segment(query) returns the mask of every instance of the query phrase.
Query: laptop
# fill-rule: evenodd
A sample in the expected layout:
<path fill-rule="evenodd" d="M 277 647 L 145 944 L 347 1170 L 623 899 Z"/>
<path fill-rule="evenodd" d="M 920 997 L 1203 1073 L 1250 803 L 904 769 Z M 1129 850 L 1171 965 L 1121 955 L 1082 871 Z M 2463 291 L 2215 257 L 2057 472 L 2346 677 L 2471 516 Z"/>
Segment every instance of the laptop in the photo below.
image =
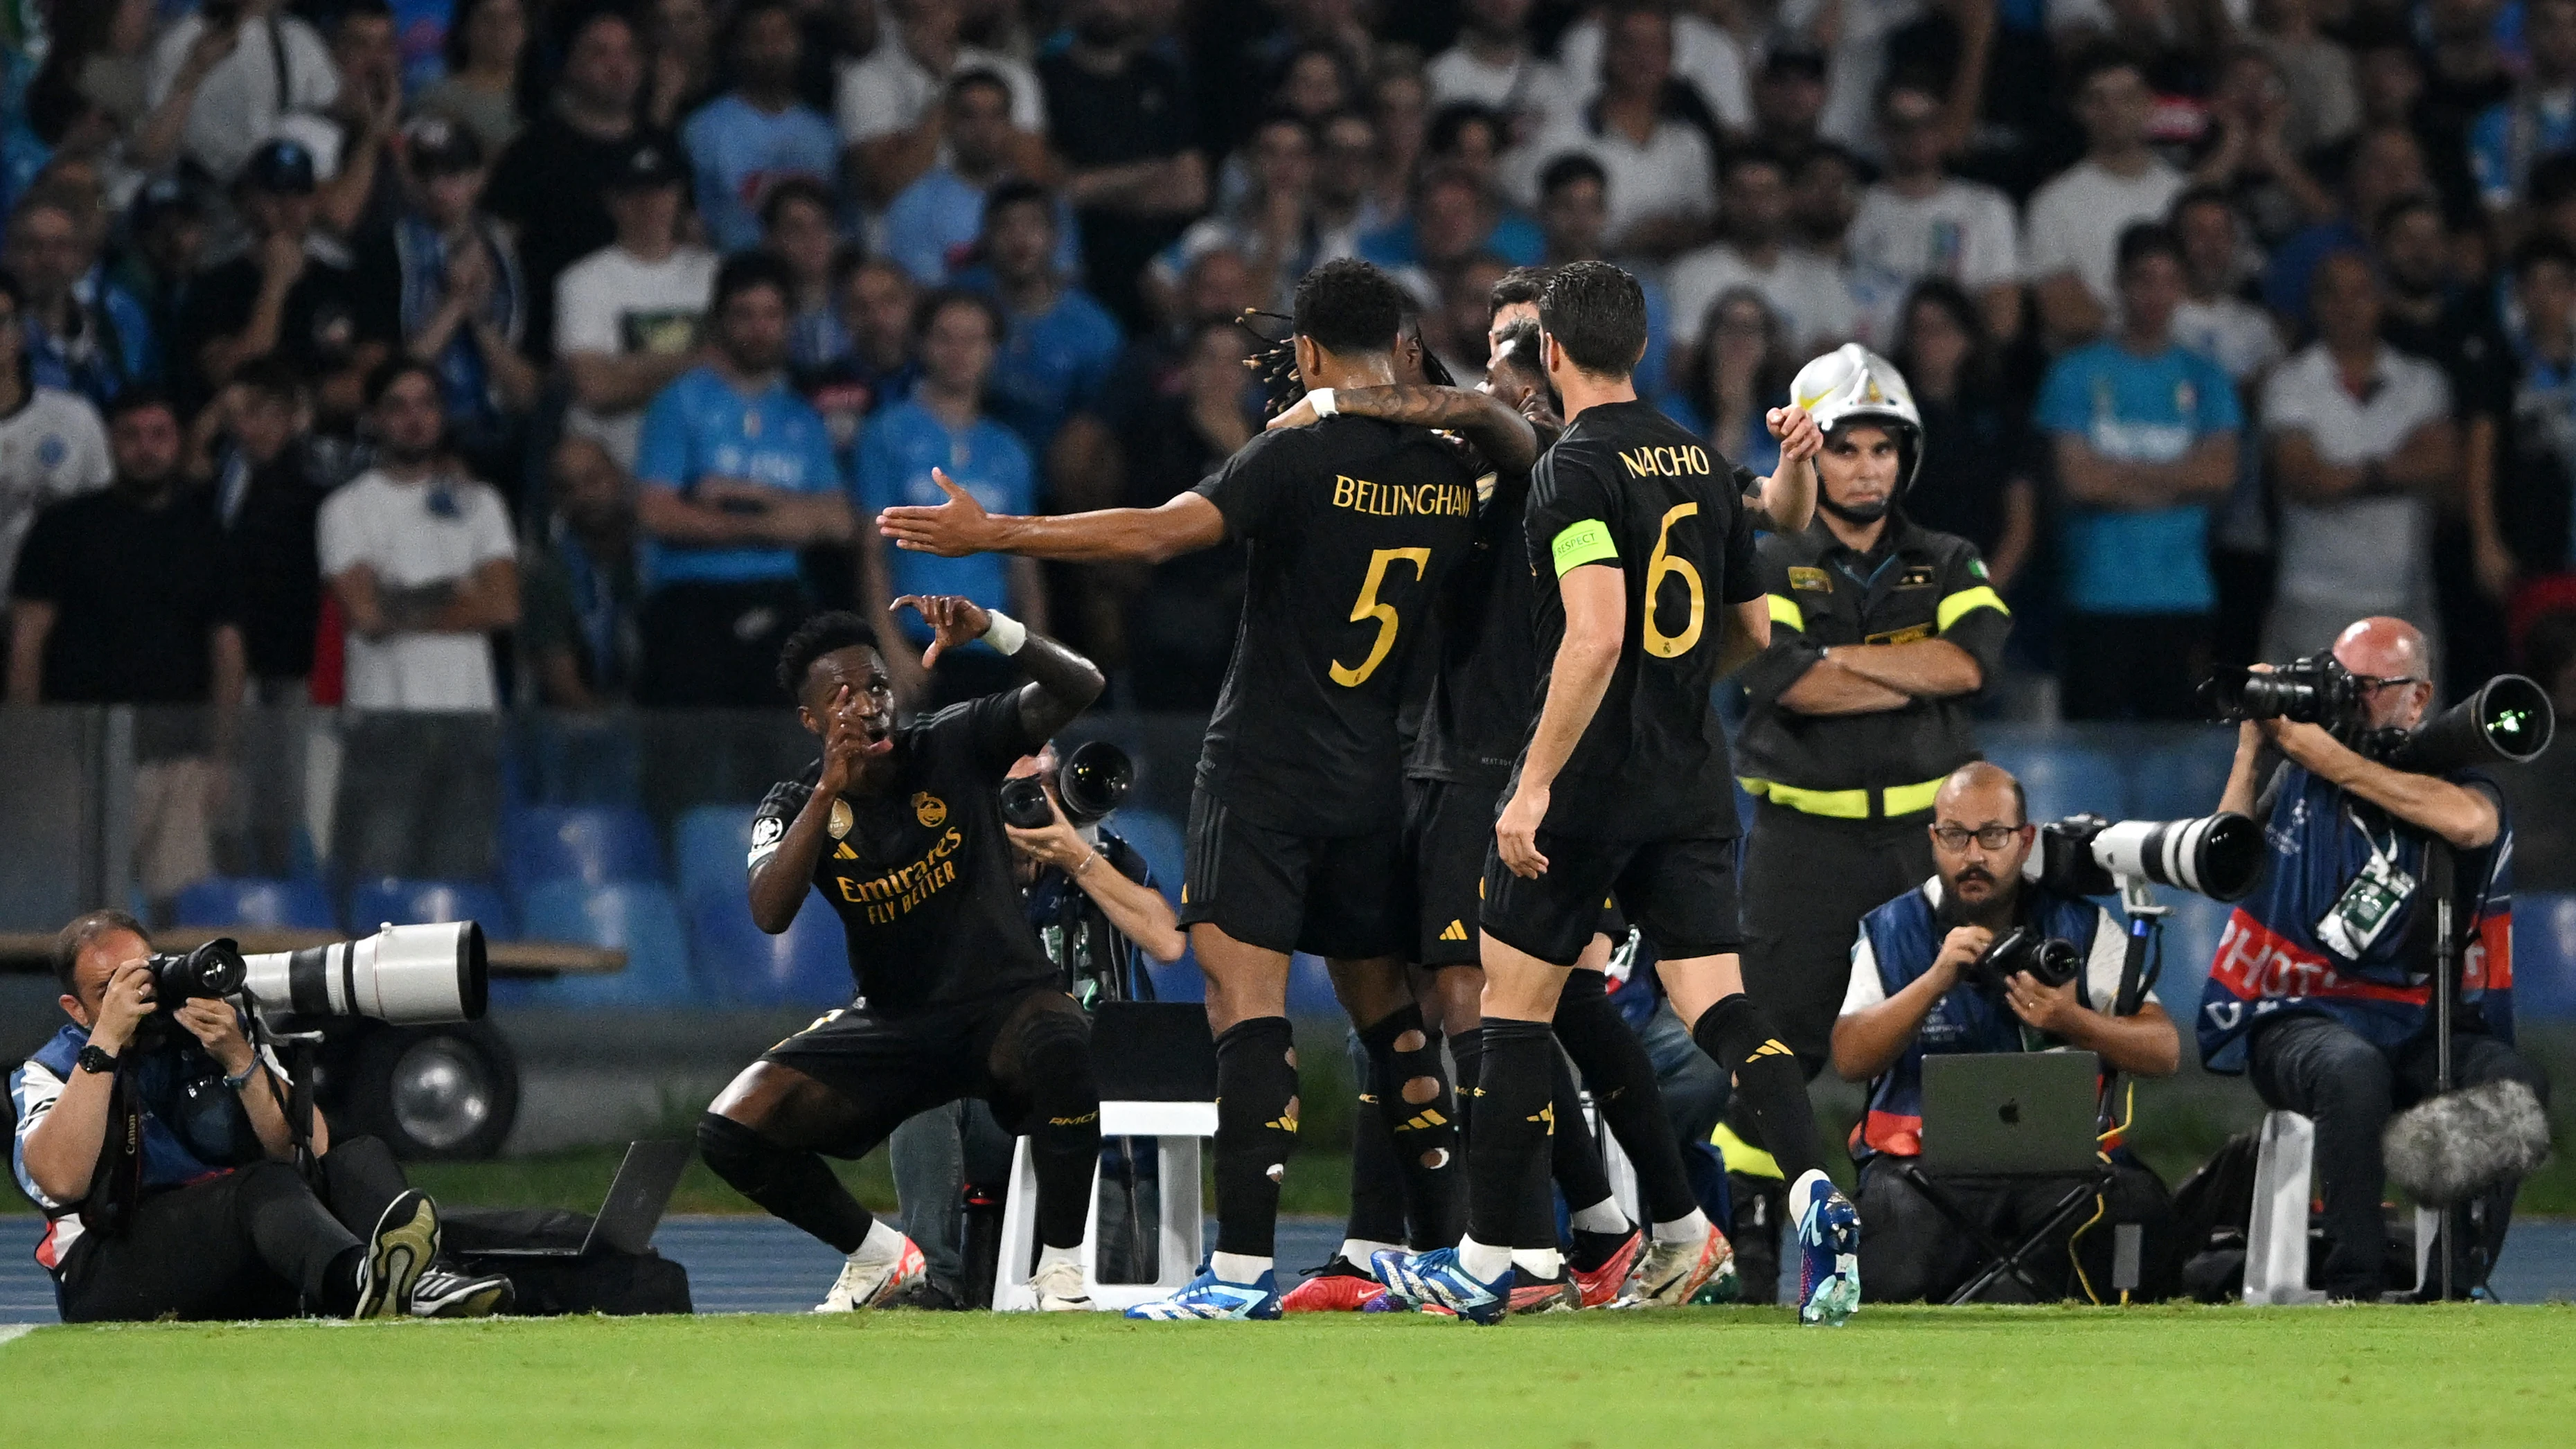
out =
<path fill-rule="evenodd" d="M 572 1259 L 602 1248 L 635 1255 L 647 1251 L 679 1178 L 694 1155 L 696 1146 L 687 1140 L 639 1140 L 631 1143 L 586 1234 L 567 1233 L 551 1238 L 543 1236 L 508 1247 L 478 1247 L 471 1255 L 477 1258 Z"/>
<path fill-rule="evenodd" d="M 2098 1170 L 2096 1114 L 2099 1062 L 2092 1052 L 2062 1051 L 2037 1053 L 1935 1054 L 1924 1057 L 1921 1170 L 1935 1176 L 2055 1176 L 2087 1174 Z"/>

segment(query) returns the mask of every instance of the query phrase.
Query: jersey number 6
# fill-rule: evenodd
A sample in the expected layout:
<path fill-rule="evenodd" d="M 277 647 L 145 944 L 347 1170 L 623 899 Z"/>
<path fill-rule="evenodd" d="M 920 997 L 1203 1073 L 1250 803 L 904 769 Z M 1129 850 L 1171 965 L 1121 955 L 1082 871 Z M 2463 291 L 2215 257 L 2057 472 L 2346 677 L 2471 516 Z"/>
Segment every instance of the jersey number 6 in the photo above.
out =
<path fill-rule="evenodd" d="M 1357 687 L 1369 679 L 1391 652 L 1401 623 L 1396 608 L 1377 599 L 1390 563 L 1399 560 L 1412 563 L 1418 581 L 1426 577 L 1431 555 L 1429 547 L 1375 550 L 1349 619 L 1353 622 L 1375 619 L 1380 629 L 1365 660 L 1355 670 L 1332 661 L 1328 672 L 1334 682 L 1346 687 Z"/>
<path fill-rule="evenodd" d="M 1641 610 L 1646 651 L 1659 658 L 1673 658 L 1690 650 L 1702 636 L 1705 612 L 1704 584 L 1698 572 L 1688 560 L 1668 555 L 1671 530 L 1677 521 L 1698 514 L 1700 504 L 1693 502 L 1675 506 L 1664 515 L 1656 545 L 1649 558 Z M 1687 626 L 1677 635 L 1664 635 L 1657 624 L 1659 590 L 1667 574 L 1679 574 L 1689 591 L 1690 603 Z"/>

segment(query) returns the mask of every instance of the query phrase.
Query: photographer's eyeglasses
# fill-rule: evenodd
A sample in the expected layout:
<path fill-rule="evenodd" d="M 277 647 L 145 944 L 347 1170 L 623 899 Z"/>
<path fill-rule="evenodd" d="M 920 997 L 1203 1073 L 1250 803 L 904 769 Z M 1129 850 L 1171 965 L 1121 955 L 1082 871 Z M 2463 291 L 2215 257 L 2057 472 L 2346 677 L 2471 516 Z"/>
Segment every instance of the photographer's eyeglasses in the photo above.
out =
<path fill-rule="evenodd" d="M 1957 826 L 1935 827 L 1932 832 L 1937 843 L 1944 851 L 1955 854 L 1963 852 L 1972 838 L 1980 848 L 1989 851 L 2001 851 L 2017 838 L 2025 826 L 1988 825 L 1972 831 Z"/>
<path fill-rule="evenodd" d="M 2374 693 L 2387 688 L 2428 682 L 2418 676 L 2397 676 L 2385 677 L 2362 675 L 2354 675 L 2355 683 L 2365 692 Z"/>

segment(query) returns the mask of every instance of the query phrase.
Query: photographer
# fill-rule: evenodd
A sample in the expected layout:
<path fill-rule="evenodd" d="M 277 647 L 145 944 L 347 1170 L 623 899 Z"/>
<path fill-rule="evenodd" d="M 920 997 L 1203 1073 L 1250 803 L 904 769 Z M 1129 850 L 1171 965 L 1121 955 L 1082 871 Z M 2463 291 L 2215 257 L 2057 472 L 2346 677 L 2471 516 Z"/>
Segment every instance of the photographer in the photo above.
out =
<path fill-rule="evenodd" d="M 2215 1073 L 2246 1073 L 2265 1104 L 2313 1118 L 2327 1248 L 2321 1286 L 2334 1299 L 2378 1301 L 2388 1249 L 2381 1216 L 2383 1128 L 2395 1110 L 2436 1094 L 2437 1053 L 2430 979 L 2435 951 L 2432 890 L 2446 868 L 2462 947 L 2452 1052 L 2455 1087 L 2517 1078 L 2546 1103 L 2546 1078 L 2511 1049 L 2510 829 L 2496 785 L 2472 770 L 2419 774 L 2384 764 L 2346 743 L 2416 727 L 2433 697 L 2429 648 L 2414 625 L 2377 616 L 2347 626 L 2331 648 L 2357 700 L 2340 730 L 2278 718 L 2246 719 L 2221 807 L 2264 821 L 2270 861 L 2260 884 L 2232 915 L 2202 996 L 2197 1035 L 2205 1065 Z M 2483 1283 L 2501 1249 L 2517 1182 L 2508 1182 L 2468 1205 L 2468 1230 L 2451 1233 L 2455 1280 L 2466 1292 Z"/>
<path fill-rule="evenodd" d="M 1059 792 L 1059 754 L 1051 743 L 1012 766 L 1009 779 L 1037 781 L 1052 818 L 1045 827 L 1023 828 L 1009 823 L 1010 803 L 1005 800 L 1005 826 L 1027 915 L 1047 956 L 1058 964 L 1064 986 L 1087 1011 L 1103 1000 L 1152 1000 L 1153 988 L 1138 955 L 1168 966 L 1188 949 L 1174 909 L 1156 889 L 1144 857 L 1096 817 L 1075 825 Z M 997 1202 L 1008 1176 L 1012 1143 L 981 1102 L 963 1100 L 916 1115 L 897 1129 L 888 1144 L 906 1235 L 922 1248 L 928 1277 L 904 1296 L 913 1306 L 961 1307 L 974 1292 L 964 1273 L 962 1211 L 967 1183 L 989 1184 Z M 1102 1261 L 1128 1236 L 1115 1223 L 1127 1205 L 1117 1194 L 1102 1197 Z M 1139 1171 L 1151 1173 L 1150 1155 L 1137 1153 Z M 1113 1156 L 1132 1150 L 1123 1142 L 1108 1149 Z"/>
<path fill-rule="evenodd" d="M 58 935 L 52 959 L 69 1023 L 10 1077 L 16 1124 L 12 1167 L 19 1187 L 51 1220 L 35 1256 L 54 1276 L 60 1315 L 70 1322 L 284 1317 L 304 1309 L 349 1318 L 484 1316 L 508 1305 L 506 1279 L 468 1279 L 431 1266 L 441 1244 L 438 1209 L 425 1195 L 409 1189 L 388 1150 L 372 1137 L 335 1141 L 317 1112 L 311 1138 L 318 1188 L 295 1170 L 286 1075 L 272 1053 L 252 1047 L 241 1012 L 229 1001 L 202 997 L 158 1005 L 150 941 L 134 917 L 108 909 L 76 917 Z"/>
<path fill-rule="evenodd" d="M 1831 1064 L 1846 1081 L 1869 1083 L 1868 1108 L 1852 1149 L 1860 1167 L 1862 1281 L 1876 1301 L 1942 1300 L 1969 1277 L 1979 1256 L 1976 1245 L 1907 1180 L 1896 1160 L 1920 1155 L 1922 1139 L 1922 1062 L 1928 1053 L 1995 1053 L 2068 1048 L 2097 1053 L 2107 1068 L 2143 1076 L 2169 1076 L 2178 1065 L 2179 1034 L 2157 1002 L 2145 998 L 2134 1017 L 2111 1016 L 2124 965 L 2125 935 L 2106 909 L 2024 880 L 2022 870 L 2036 839 L 2019 781 L 1996 765 L 1966 764 L 1941 782 L 1929 830 L 1938 876 L 1867 914 L 1853 949 L 1849 986 L 1831 1037 Z M 2067 1193 L 2066 1181 L 1939 1180 L 1936 1184 L 1998 1237 L 2028 1231 Z M 2074 946 L 2081 963 L 2075 976 L 2052 986 L 2026 954 L 1992 960 L 1989 949 L 2019 930 Z M 2134 1222 L 2162 1212 L 2163 1194 L 2145 1168 L 2124 1161 L 2106 1209 L 2109 1222 Z M 2097 1227 L 2084 1248 L 2086 1274 L 2104 1283 L 2112 1234 Z"/>

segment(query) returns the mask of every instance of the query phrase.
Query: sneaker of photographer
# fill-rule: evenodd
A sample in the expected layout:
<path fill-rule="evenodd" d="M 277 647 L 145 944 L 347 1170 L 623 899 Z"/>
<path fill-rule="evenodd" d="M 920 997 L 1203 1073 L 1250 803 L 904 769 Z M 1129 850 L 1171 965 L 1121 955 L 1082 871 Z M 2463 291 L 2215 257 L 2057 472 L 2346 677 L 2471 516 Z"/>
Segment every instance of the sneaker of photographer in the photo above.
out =
<path fill-rule="evenodd" d="M 1790 1195 L 1802 1258 L 1798 1312 L 1803 1325 L 1842 1326 L 1857 1308 L 1861 1293 L 1857 1256 L 1861 1226 L 1856 1210 L 1821 1170 L 1810 1170 L 1793 1184 Z"/>
<path fill-rule="evenodd" d="M 868 1240 L 849 1255 L 834 1285 L 815 1313 L 834 1313 L 889 1306 L 897 1297 L 926 1274 L 926 1261 L 916 1243 L 880 1222 L 873 1224 Z M 891 1249 L 880 1239 L 892 1239 Z"/>
<path fill-rule="evenodd" d="M 1616 1305 L 1622 1308 L 1669 1308 L 1686 1306 L 1702 1287 L 1728 1270 L 1732 1257 L 1732 1246 L 1722 1231 L 1711 1222 L 1700 1237 L 1673 1242 L 1653 1242 L 1642 1256 L 1629 1289 Z"/>
<path fill-rule="evenodd" d="M 1339 1252 L 1328 1263 L 1312 1271 L 1304 1282 L 1284 1296 L 1281 1303 L 1283 1313 L 1367 1311 L 1373 1301 L 1384 1296 L 1386 1289 L 1371 1273 Z"/>
<path fill-rule="evenodd" d="M 1090 1311 L 1094 1305 L 1088 1293 L 1084 1271 L 1079 1259 L 1062 1258 L 1042 1263 L 1030 1281 L 1038 1309 L 1045 1312 L 1068 1311 Z"/>
<path fill-rule="evenodd" d="M 515 1303 L 515 1290 L 508 1277 L 496 1274 L 478 1276 L 433 1266 L 422 1273 L 413 1291 L 410 1312 L 416 1318 L 483 1318 L 507 1312 Z"/>
<path fill-rule="evenodd" d="M 385 1207 L 367 1243 L 358 1267 L 358 1291 L 352 1320 L 400 1318 L 412 1312 L 416 1288 L 440 1250 L 442 1231 L 437 1206 L 425 1193 L 415 1189 L 402 1192 Z"/>

